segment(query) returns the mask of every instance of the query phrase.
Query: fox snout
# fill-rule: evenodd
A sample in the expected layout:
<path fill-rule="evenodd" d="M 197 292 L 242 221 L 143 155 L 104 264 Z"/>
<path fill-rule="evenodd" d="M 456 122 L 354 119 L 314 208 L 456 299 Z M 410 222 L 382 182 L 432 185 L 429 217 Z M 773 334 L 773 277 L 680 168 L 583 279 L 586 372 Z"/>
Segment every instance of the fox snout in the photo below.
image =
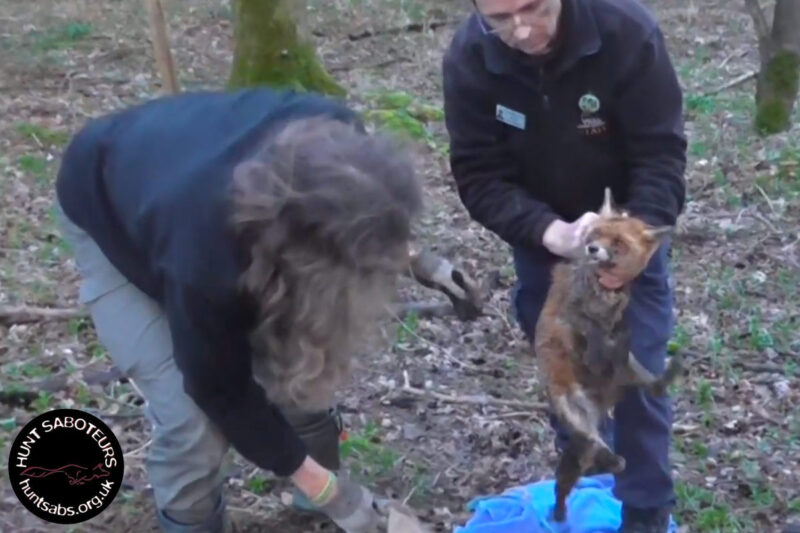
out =
<path fill-rule="evenodd" d="M 588 257 L 593 260 L 599 262 L 608 262 L 612 260 L 612 254 L 610 250 L 603 246 L 595 242 L 591 242 L 586 245 L 585 251 Z"/>

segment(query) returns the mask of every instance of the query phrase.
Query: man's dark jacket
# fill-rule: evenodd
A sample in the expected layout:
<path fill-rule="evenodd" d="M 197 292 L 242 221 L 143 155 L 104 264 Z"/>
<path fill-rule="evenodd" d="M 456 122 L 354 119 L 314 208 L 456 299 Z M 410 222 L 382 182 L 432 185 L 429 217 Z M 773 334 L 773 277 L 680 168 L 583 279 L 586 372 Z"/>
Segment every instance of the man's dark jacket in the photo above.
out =
<path fill-rule="evenodd" d="M 57 180 L 57 197 L 65 215 L 94 239 L 113 265 L 136 286 L 163 306 L 171 330 L 176 364 L 184 375 L 184 389 L 246 459 L 281 476 L 293 473 L 307 455 L 305 447 L 276 408 L 268 402 L 262 388 L 255 382 L 249 368 L 251 353 L 246 334 L 252 324 L 253 306 L 237 292 L 237 276 L 247 261 L 229 230 L 228 188 L 235 165 L 258 150 L 268 130 L 297 117 L 326 114 L 359 125 L 354 113 L 339 104 L 317 96 L 254 89 L 235 92 L 188 93 L 160 98 L 89 122 L 72 140 L 64 154 Z"/>
<path fill-rule="evenodd" d="M 544 231 L 554 219 L 574 220 L 587 211 L 597 211 L 602 203 L 604 187 L 611 186 L 616 201 L 651 224 L 674 224 L 684 205 L 685 185 L 684 179 L 686 143 L 682 118 L 682 93 L 660 29 L 650 13 L 636 0 L 563 0 L 559 44 L 550 57 L 541 59 L 512 50 L 489 31 L 486 22 L 475 12 L 458 28 L 442 62 L 446 124 L 451 140 L 451 169 L 462 201 L 472 218 L 515 247 L 530 248 L 541 246 Z M 599 109 L 587 104 L 599 102 Z"/>

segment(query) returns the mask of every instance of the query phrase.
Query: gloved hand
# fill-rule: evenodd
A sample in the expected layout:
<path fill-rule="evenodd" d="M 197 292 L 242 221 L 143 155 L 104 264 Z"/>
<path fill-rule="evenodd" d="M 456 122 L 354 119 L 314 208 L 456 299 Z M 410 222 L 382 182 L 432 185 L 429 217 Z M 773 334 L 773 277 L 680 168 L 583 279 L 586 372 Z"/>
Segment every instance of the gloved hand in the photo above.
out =
<path fill-rule="evenodd" d="M 559 256 L 569 258 L 577 257 L 580 253 L 584 243 L 585 238 L 594 223 L 599 217 L 598 213 L 591 212 L 587 212 L 572 223 L 568 223 L 561 220 L 556 220 L 549 225 L 543 235 L 543 245 L 552 253 Z"/>
<path fill-rule="evenodd" d="M 481 297 L 478 285 L 464 272 L 454 267 L 450 261 L 429 251 L 422 251 L 418 253 L 413 253 L 410 260 L 411 274 L 421 285 L 437 290 L 445 294 L 450 301 L 458 318 L 465 321 L 473 319 L 481 315 Z"/>
<path fill-rule="evenodd" d="M 385 531 L 386 519 L 379 510 L 378 506 L 372 493 L 364 487 L 347 479 L 339 477 L 336 482 L 336 492 L 332 499 L 326 503 L 318 506 L 319 510 L 327 516 L 347 533 L 380 533 Z"/>

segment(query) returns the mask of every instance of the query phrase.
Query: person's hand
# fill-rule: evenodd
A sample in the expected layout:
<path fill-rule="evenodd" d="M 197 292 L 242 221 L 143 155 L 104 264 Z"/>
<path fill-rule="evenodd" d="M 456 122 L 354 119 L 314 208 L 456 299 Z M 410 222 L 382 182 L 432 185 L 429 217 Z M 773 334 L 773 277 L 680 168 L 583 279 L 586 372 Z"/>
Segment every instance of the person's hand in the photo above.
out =
<path fill-rule="evenodd" d="M 473 320 L 482 314 L 482 298 L 479 286 L 463 271 L 454 267 L 450 261 L 427 250 L 412 252 L 410 256 L 411 274 L 421 285 L 444 293 L 450 301 L 457 317 L 463 321 Z"/>
<path fill-rule="evenodd" d="M 378 510 L 371 492 L 365 488 L 348 480 L 340 478 L 322 466 L 309 456 L 295 473 L 291 477 L 292 482 L 304 493 L 319 511 L 323 513 L 347 533 L 379 533 L 382 524 L 381 515 Z"/>
<path fill-rule="evenodd" d="M 598 213 L 591 212 L 587 212 L 572 223 L 568 223 L 558 219 L 551 223 L 545 231 L 543 235 L 543 245 L 552 253 L 561 257 L 572 258 L 578 255 L 584 243 L 585 238 L 594 223 L 599 217 Z"/>
<path fill-rule="evenodd" d="M 379 511 L 373 495 L 368 489 L 354 482 L 340 477 L 336 481 L 336 488 L 333 496 L 327 503 L 319 505 L 318 509 L 322 512 L 347 533 L 379 533 L 385 530 L 386 520 Z"/>

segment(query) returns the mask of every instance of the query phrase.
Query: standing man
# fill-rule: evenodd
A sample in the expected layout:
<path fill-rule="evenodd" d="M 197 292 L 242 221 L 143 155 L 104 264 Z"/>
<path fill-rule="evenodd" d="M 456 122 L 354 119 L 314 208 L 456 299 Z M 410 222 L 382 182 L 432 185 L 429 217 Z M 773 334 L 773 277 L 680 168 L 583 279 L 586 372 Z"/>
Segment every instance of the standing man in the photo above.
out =
<path fill-rule="evenodd" d="M 530 341 L 549 286 L 551 266 L 560 257 L 572 257 L 602 202 L 604 187 L 611 187 L 615 199 L 634 216 L 656 225 L 673 225 L 684 206 L 686 141 L 682 121 L 682 93 L 660 29 L 650 13 L 635 0 L 474 0 L 475 12 L 458 28 L 443 60 L 445 115 L 451 142 L 451 167 L 462 202 L 473 218 L 512 246 L 518 283 L 512 296 L 516 315 Z M 623 502 L 622 531 L 626 533 L 665 533 L 675 497 L 669 461 L 672 413 L 669 400 L 649 397 L 642 390 L 632 389 L 616 408 L 614 428 L 609 423 L 604 433 L 627 462 L 627 469 L 616 478 L 615 494 Z M 668 277 L 668 252 L 665 244 L 635 284 L 628 316 L 633 331 L 632 352 L 654 374 L 664 370 L 667 343 L 673 329 L 673 296 Z M 565 432 L 552 420 L 558 432 L 557 446 L 563 447 Z M 609 290 L 618 286 L 618 280 L 603 279 Z"/>

